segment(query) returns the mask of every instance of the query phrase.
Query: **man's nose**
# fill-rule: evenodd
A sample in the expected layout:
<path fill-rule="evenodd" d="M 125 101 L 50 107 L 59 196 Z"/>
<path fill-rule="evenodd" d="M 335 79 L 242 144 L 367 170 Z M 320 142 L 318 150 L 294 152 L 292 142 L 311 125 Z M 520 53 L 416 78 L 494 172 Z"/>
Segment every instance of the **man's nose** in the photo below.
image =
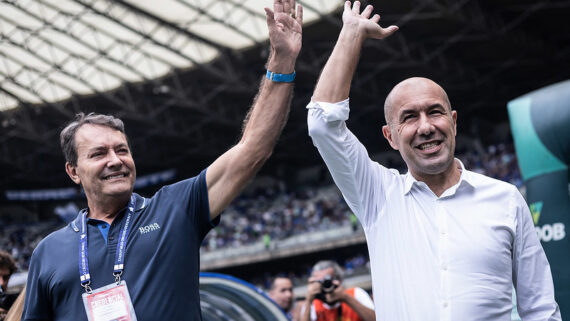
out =
<path fill-rule="evenodd" d="M 113 167 L 120 166 L 122 163 L 121 159 L 119 157 L 115 152 L 116 151 L 111 150 L 109 153 L 108 157 L 108 161 L 107 166 L 109 167 Z"/>
<path fill-rule="evenodd" d="M 430 119 L 427 115 L 422 113 L 420 116 L 419 121 L 417 132 L 421 135 L 429 135 L 434 132 L 435 129 Z"/>

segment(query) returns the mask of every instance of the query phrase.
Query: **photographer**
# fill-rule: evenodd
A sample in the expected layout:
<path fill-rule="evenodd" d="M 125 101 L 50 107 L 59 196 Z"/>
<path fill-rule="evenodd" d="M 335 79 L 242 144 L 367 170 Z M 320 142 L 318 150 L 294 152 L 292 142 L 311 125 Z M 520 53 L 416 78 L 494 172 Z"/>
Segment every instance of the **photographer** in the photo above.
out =
<path fill-rule="evenodd" d="M 313 266 L 311 277 L 308 279 L 308 287 L 305 302 L 301 312 L 301 321 L 335 321 L 339 320 L 344 321 L 365 321 L 376 320 L 374 312 L 374 307 L 371 297 L 362 289 L 357 287 L 355 288 L 346 289 L 342 286 L 343 278 L 343 271 L 339 265 L 333 261 L 320 261 Z"/>
<path fill-rule="evenodd" d="M 16 270 L 16 265 L 14 260 L 10 254 L 4 251 L 0 250 L 0 320 L 4 320 L 7 312 L 14 301 L 17 295 L 6 294 L 7 286 L 9 280 L 11 276 Z"/>

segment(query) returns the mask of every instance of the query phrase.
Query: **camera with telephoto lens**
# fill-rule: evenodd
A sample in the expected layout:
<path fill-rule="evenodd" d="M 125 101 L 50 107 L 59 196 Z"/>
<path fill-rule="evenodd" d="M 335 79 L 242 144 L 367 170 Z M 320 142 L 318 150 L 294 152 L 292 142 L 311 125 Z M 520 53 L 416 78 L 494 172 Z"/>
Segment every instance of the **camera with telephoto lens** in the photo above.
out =
<path fill-rule="evenodd" d="M 333 281 L 337 279 L 335 279 L 329 275 L 326 275 L 324 279 L 318 281 L 321 285 L 321 291 L 320 293 L 316 295 L 316 298 L 324 302 L 328 302 L 326 300 L 326 294 L 328 293 L 332 293 L 337 287 L 337 283 L 336 285 Z"/>

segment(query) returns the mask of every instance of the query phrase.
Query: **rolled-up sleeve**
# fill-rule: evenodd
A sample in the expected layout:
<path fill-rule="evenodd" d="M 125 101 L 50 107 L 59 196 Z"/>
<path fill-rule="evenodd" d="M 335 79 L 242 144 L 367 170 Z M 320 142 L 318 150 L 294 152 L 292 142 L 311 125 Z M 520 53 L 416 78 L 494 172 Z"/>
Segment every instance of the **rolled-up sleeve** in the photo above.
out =
<path fill-rule="evenodd" d="M 341 191 L 348 205 L 357 216 L 362 224 L 366 225 L 370 218 L 366 217 L 367 213 L 375 212 L 371 208 L 379 196 L 373 194 L 378 193 L 383 196 L 381 184 L 377 184 L 377 171 L 379 164 L 372 162 L 366 149 L 347 127 L 345 122 L 349 115 L 349 99 L 335 103 L 327 103 L 311 101 L 308 105 L 308 126 L 309 134 L 330 172 L 336 184 Z"/>

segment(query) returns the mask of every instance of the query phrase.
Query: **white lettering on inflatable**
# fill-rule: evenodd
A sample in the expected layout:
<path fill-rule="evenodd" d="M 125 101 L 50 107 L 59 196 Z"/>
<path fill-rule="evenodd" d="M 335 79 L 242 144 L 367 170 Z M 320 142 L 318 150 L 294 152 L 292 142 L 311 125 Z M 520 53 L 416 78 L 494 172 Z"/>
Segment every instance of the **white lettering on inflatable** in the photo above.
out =
<path fill-rule="evenodd" d="M 554 223 L 552 224 L 545 224 L 542 226 L 537 226 L 535 227 L 537 234 L 539 238 L 542 242 L 559 241 L 566 237 L 565 229 L 565 225 L 562 223 Z"/>

